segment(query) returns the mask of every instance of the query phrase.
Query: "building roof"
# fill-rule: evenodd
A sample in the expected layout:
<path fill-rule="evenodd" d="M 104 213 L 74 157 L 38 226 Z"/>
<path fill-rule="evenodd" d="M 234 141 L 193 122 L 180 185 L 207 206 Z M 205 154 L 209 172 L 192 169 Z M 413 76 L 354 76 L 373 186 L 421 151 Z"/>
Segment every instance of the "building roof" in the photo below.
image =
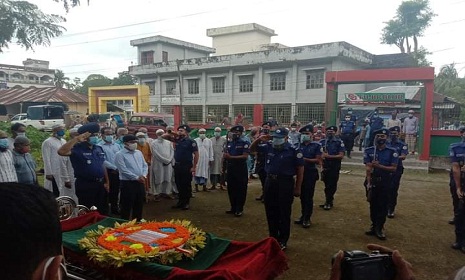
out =
<path fill-rule="evenodd" d="M 249 32 L 260 32 L 270 36 L 276 36 L 275 32 L 274 30 L 258 24 L 256 23 L 250 23 L 246 24 L 242 24 L 238 25 L 207 29 L 207 36 L 212 37 L 227 35 L 238 33 Z"/>
<path fill-rule="evenodd" d="M 367 92 L 376 93 L 405 93 L 405 99 L 417 102 L 421 102 L 421 97 L 423 86 L 388 86 L 384 87 L 380 87 L 376 89 Z M 433 103 L 442 103 L 446 102 L 453 103 L 457 103 L 454 100 L 442 94 L 434 92 Z"/>
<path fill-rule="evenodd" d="M 61 102 L 66 104 L 73 103 L 87 103 L 89 98 L 85 95 L 80 94 L 67 89 L 54 87 L 50 87 L 38 88 L 32 86 L 27 88 L 18 87 L 14 87 L 10 89 L 0 91 L 0 104 L 5 105 L 9 105 L 22 102 Z"/>
<path fill-rule="evenodd" d="M 132 40 L 130 42 L 131 46 L 138 46 L 147 44 L 160 43 L 164 43 L 187 48 L 193 49 L 197 51 L 201 51 L 207 53 L 214 53 L 216 49 L 208 47 L 188 42 L 172 38 L 159 35 L 155 36 L 138 39 Z"/>

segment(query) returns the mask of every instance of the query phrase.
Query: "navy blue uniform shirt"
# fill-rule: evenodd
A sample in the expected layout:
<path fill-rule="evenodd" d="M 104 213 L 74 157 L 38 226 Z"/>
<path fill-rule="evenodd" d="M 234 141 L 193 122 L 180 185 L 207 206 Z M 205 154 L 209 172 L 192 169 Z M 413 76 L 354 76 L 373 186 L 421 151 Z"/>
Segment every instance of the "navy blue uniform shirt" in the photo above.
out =
<path fill-rule="evenodd" d="M 392 142 L 387 143 L 388 146 L 395 149 L 398 155 L 401 156 L 408 155 L 408 148 L 406 144 L 400 140 L 397 139 L 395 142 L 391 141 Z M 403 166 L 403 160 L 400 160 L 399 158 L 397 170 L 400 170 Z"/>
<path fill-rule="evenodd" d="M 465 163 L 465 142 L 457 142 L 459 143 L 454 143 L 450 145 L 449 150 L 450 159 L 451 163 L 457 162 L 460 166 L 461 168 Z"/>
<path fill-rule="evenodd" d="M 310 142 L 310 143 L 306 145 L 305 143 L 301 144 L 301 146 L 300 147 L 304 158 L 311 159 L 315 159 L 319 154 L 321 157 L 322 151 L 322 147 L 320 143 L 316 142 Z M 316 168 L 316 163 L 312 163 L 308 162 L 305 161 L 305 168 L 312 168 L 312 169 Z"/>
<path fill-rule="evenodd" d="M 340 125 L 340 130 L 342 134 L 350 134 L 354 133 L 355 123 L 356 122 L 350 121 L 342 121 Z"/>
<path fill-rule="evenodd" d="M 376 154 L 375 151 L 375 147 L 370 147 L 365 149 L 364 156 L 364 164 L 370 163 L 374 161 L 378 161 L 380 165 L 389 166 L 398 165 L 398 154 L 396 150 L 392 148 L 386 146 L 383 150 L 376 149 Z M 393 173 L 388 171 L 379 169 L 375 169 L 373 173 L 379 176 L 383 176 Z"/>
<path fill-rule="evenodd" d="M 76 144 L 71 150 L 70 160 L 72 164 L 74 171 L 75 177 L 85 179 L 92 181 L 104 178 L 104 169 L 103 165 L 105 160 L 105 154 L 101 146 L 93 145 L 92 150 L 86 142 L 82 142 Z"/>
<path fill-rule="evenodd" d="M 257 173 L 265 169 L 266 156 L 266 152 L 261 148 L 259 147 L 263 147 L 267 146 L 267 143 L 271 143 L 271 141 L 266 141 L 268 142 L 262 142 L 257 145 L 257 150 L 256 161 L 255 170 Z"/>
<path fill-rule="evenodd" d="M 244 140 L 243 138 L 239 138 L 239 139 L 231 141 L 228 141 L 226 145 L 225 152 L 232 156 L 239 156 L 250 152 L 250 146 L 249 142 Z M 237 160 L 231 159 L 227 161 L 232 163 L 237 162 Z M 246 159 L 243 160 L 246 161 Z"/>
<path fill-rule="evenodd" d="M 378 116 L 376 117 L 371 117 L 370 122 L 370 129 L 371 133 L 372 133 L 377 130 L 383 128 L 384 124 L 384 119 Z"/>
<path fill-rule="evenodd" d="M 300 149 L 293 148 L 290 144 L 286 142 L 282 150 L 278 150 L 274 149 L 272 144 L 269 141 L 266 145 L 262 145 L 256 148 L 260 151 L 266 153 L 266 162 L 265 169 L 268 174 L 292 176 L 296 175 L 296 167 L 304 165 L 303 155 Z"/>
<path fill-rule="evenodd" d="M 176 144 L 176 148 L 174 154 L 174 156 L 176 163 L 185 164 L 193 164 L 193 153 L 199 150 L 195 141 L 188 137 L 184 137 L 180 139 L 179 139 L 175 142 Z"/>
<path fill-rule="evenodd" d="M 343 142 L 341 139 L 334 137 L 330 140 L 328 138 L 324 139 L 321 140 L 320 143 L 323 149 L 323 151 L 327 152 L 330 155 L 337 155 L 341 152 L 345 152 L 345 147 Z"/>

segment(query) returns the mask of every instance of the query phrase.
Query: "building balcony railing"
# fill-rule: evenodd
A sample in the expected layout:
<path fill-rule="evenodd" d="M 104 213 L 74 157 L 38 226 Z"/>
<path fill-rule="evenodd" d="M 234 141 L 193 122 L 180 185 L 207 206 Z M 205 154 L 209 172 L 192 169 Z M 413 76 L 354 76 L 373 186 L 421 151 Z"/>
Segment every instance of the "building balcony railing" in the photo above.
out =
<path fill-rule="evenodd" d="M 9 83 L 27 84 L 32 84 L 49 85 L 54 85 L 54 82 L 52 81 L 43 81 L 31 80 L 13 79 L 9 78 L 11 79 L 0 78 L 0 82 Z"/>

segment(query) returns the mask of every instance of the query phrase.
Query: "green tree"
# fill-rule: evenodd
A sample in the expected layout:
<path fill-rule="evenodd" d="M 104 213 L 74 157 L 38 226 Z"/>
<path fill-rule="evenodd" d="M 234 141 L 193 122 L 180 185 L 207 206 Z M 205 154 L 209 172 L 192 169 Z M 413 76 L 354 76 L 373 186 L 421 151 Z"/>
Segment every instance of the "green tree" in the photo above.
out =
<path fill-rule="evenodd" d="M 113 78 L 112 83 L 113 86 L 124 85 L 132 85 L 136 84 L 137 80 L 134 76 L 130 75 L 128 71 L 118 72 L 118 77 Z"/>
<path fill-rule="evenodd" d="M 8 48 L 8 44 L 14 41 L 19 45 L 27 49 L 32 49 L 37 45 L 50 45 L 50 39 L 61 35 L 65 29 L 60 24 L 66 20 L 64 17 L 53 14 L 47 14 L 41 11 L 36 5 L 26 1 L 6 0 L 0 0 L 0 53 L 3 49 Z M 55 2 L 59 2 L 63 3 L 66 12 L 71 8 L 79 4 L 79 0 L 52 0 Z"/>
<path fill-rule="evenodd" d="M 88 95 L 88 88 L 91 87 L 97 87 L 108 86 L 112 85 L 112 79 L 100 74 L 91 74 L 82 82 L 82 86 L 75 90 L 78 92 L 84 94 Z"/>
<path fill-rule="evenodd" d="M 440 71 L 435 79 L 435 89 L 436 91 L 441 93 L 445 93 L 449 90 L 454 88 L 455 87 L 459 84 L 459 78 L 457 69 L 455 67 L 455 63 L 450 63 L 452 64 L 445 65 L 441 67 Z"/>
<path fill-rule="evenodd" d="M 383 44 L 396 45 L 399 49 L 401 53 L 407 53 L 412 54 L 413 58 L 418 62 L 419 66 L 426 66 L 431 64 L 426 60 L 427 50 L 419 45 L 418 38 L 423 36 L 425 31 L 430 25 L 435 15 L 430 7 L 428 0 L 411 0 L 402 2 L 397 9 L 395 17 L 386 23 L 382 31 L 381 41 Z"/>
<path fill-rule="evenodd" d="M 69 90 L 70 85 L 69 80 L 70 80 L 69 78 L 65 76 L 64 72 L 61 70 L 55 70 L 55 76 L 54 80 L 55 86 L 59 88 L 63 88 L 63 86 L 66 86 Z"/>

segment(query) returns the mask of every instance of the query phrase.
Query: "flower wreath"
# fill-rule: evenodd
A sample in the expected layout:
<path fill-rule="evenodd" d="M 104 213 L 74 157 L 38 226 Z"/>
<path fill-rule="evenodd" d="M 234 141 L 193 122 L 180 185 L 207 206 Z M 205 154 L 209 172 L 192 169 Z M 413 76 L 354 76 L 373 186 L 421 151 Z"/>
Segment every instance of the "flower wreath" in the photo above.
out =
<path fill-rule="evenodd" d="M 138 223 L 135 220 L 120 224 L 116 222 L 113 228 L 100 226 L 95 230 L 86 231 L 86 236 L 78 241 L 80 248 L 87 250 L 87 255 L 94 261 L 104 266 L 113 266 L 120 267 L 129 262 L 139 262 L 143 261 L 158 262 L 164 264 L 170 264 L 180 260 L 184 257 L 193 259 L 200 248 L 205 248 L 205 232 L 192 226 L 191 221 L 181 220 L 175 220 L 160 222 L 144 222 Z"/>

